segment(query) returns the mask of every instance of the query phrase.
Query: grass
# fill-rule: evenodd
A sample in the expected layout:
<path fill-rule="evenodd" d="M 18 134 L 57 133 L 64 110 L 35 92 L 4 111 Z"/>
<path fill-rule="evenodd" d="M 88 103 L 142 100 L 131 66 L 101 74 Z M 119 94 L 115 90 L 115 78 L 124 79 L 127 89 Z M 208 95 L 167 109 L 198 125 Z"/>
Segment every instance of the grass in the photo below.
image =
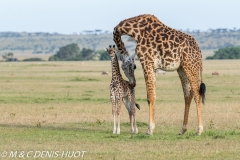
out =
<path fill-rule="evenodd" d="M 182 136 L 178 135 L 183 121 L 184 103 L 180 81 L 176 72 L 170 72 L 165 75 L 157 75 L 156 127 L 153 136 L 145 135 L 148 125 L 148 107 L 146 99 L 146 93 L 145 84 L 140 64 L 137 60 L 136 81 L 137 79 L 136 94 L 136 98 L 141 107 L 141 111 L 137 110 L 137 122 L 139 134 L 129 134 L 129 121 L 127 111 L 124 106 L 122 107 L 121 126 L 121 135 L 112 134 L 113 123 L 111 112 L 111 105 L 109 97 L 109 85 L 111 80 L 111 76 L 101 75 L 101 71 L 111 71 L 110 62 L 35 62 L 1 63 L 0 70 L 1 77 L 0 78 L 0 154 L 4 151 L 10 152 L 13 151 L 62 151 L 86 151 L 83 159 L 179 159 L 239 159 L 240 143 L 240 87 L 239 83 L 240 73 L 240 65 L 239 61 L 204 61 L 204 70 L 203 74 L 204 80 L 207 86 L 206 102 L 203 106 L 203 113 L 204 131 L 201 136 L 196 136 L 197 122 L 197 117 L 195 104 L 193 100 L 190 110 L 188 131 Z M 210 74 L 215 71 L 218 71 L 220 75 L 215 77 Z M 55 158 L 45 158 L 48 159 L 64 159 L 60 157 Z M 69 158 L 65 157 L 65 159 L 75 159 Z"/>

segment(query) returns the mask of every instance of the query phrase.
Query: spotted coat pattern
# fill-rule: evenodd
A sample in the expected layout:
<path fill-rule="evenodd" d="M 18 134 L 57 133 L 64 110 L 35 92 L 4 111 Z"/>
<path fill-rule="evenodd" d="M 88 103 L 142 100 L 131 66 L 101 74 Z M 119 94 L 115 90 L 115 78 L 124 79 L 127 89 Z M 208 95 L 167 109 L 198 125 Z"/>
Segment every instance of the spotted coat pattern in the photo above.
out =
<path fill-rule="evenodd" d="M 152 134 L 155 127 L 154 117 L 155 115 L 156 85 L 156 80 L 155 73 L 158 68 L 165 71 L 173 71 L 177 70 L 182 84 L 185 102 L 185 111 L 183 125 L 180 134 L 184 134 L 187 129 L 188 118 L 190 106 L 193 96 L 196 103 L 198 119 L 198 129 L 197 134 L 199 135 L 203 132 L 201 104 L 201 96 L 199 93 L 199 84 L 198 80 L 200 72 L 201 84 L 202 82 L 202 56 L 201 51 L 193 37 L 182 32 L 176 30 L 167 26 L 160 21 L 153 15 L 146 14 L 127 19 L 122 21 L 115 27 L 113 32 L 114 40 L 121 54 L 127 54 L 127 51 L 121 38 L 122 35 L 128 35 L 135 39 L 137 45 L 135 50 L 142 66 L 146 84 L 148 104 L 149 104 L 149 127 L 147 131 L 148 134 Z"/>
<path fill-rule="evenodd" d="M 111 57 L 112 71 L 112 79 L 110 85 L 110 97 L 112 104 L 112 112 L 114 120 L 114 124 L 113 133 L 121 134 L 120 133 L 120 122 L 121 106 L 122 100 L 128 111 L 130 120 L 130 132 L 138 133 L 138 131 L 136 122 L 136 118 L 135 105 L 140 110 L 140 106 L 135 102 L 135 93 L 134 88 L 130 86 L 129 82 L 123 79 L 121 74 L 120 72 L 119 65 L 117 57 L 115 47 L 111 48 L 107 48 L 108 55 Z M 116 116 L 118 120 L 118 126 L 116 129 Z"/>

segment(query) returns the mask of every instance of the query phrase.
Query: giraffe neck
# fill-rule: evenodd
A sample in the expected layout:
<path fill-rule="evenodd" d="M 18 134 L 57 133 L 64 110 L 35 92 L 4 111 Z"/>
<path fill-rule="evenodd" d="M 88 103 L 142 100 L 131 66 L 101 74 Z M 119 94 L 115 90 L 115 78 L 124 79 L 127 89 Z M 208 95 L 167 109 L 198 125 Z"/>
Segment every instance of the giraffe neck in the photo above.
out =
<path fill-rule="evenodd" d="M 114 55 L 116 56 L 111 57 L 112 69 L 112 78 L 117 84 L 122 78 L 122 76 L 120 72 L 118 60 L 116 54 Z"/>

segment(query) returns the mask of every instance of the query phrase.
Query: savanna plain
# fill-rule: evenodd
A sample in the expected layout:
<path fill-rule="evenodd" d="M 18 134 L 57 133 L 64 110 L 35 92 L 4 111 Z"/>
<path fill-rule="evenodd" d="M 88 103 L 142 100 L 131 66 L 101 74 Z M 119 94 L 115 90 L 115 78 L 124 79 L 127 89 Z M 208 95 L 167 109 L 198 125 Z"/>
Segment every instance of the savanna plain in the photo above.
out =
<path fill-rule="evenodd" d="M 0 153 L 20 152 L 39 151 L 86 151 L 83 157 L 77 159 L 129 160 L 144 159 L 240 159 L 240 60 L 215 60 L 211 61 L 203 61 L 203 78 L 207 88 L 205 105 L 203 105 L 203 115 L 204 131 L 201 136 L 196 136 L 197 126 L 197 116 L 195 102 L 192 101 L 189 118 L 188 132 L 181 136 L 177 135 L 182 127 L 184 108 L 184 102 L 182 88 L 177 72 L 169 72 L 164 75 L 157 75 L 157 95 L 155 120 L 156 126 L 153 137 L 145 134 L 148 127 L 148 109 L 144 77 L 139 61 L 136 61 L 137 67 L 135 73 L 137 84 L 135 89 L 137 102 L 142 108 L 136 112 L 139 134 L 133 134 L 129 133 L 129 120 L 126 108 L 122 104 L 121 129 L 121 135 L 112 134 L 113 124 L 112 111 L 109 95 L 109 86 L 111 79 L 111 61 L 93 62 L 94 61 L 83 62 L 0 62 L 0 69 L 0 139 Z M 70 157 L 44 157 L 44 159 L 75 159 Z M 23 159 L 18 156 L 13 158 L 8 156 L 3 158 L 1 154 L 0 159 Z M 102 71 L 108 71 L 110 75 L 102 75 Z M 211 76 L 214 71 L 218 72 L 219 76 Z M 33 159 L 34 157 L 28 158 L 24 156 L 24 159 Z M 34 159 L 43 159 L 41 156 Z"/>

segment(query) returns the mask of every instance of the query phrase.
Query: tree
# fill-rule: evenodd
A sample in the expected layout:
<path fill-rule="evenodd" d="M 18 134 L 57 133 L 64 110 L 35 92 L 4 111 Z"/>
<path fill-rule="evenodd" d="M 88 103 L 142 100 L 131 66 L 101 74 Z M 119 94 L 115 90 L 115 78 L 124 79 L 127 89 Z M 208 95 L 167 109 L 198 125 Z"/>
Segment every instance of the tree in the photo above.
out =
<path fill-rule="evenodd" d="M 10 52 L 8 53 L 4 53 L 6 54 L 2 55 L 2 58 L 6 61 L 10 61 L 13 57 L 14 54 Z"/>
<path fill-rule="evenodd" d="M 214 59 L 240 59 L 240 48 L 238 47 L 228 47 L 226 48 L 222 48 L 217 51 L 213 52 L 216 53 L 212 56 L 210 56 L 206 58 L 207 60 Z"/>
<path fill-rule="evenodd" d="M 55 61 L 70 60 L 77 57 L 80 53 L 80 49 L 76 43 L 72 43 L 72 44 L 67 45 L 63 47 L 61 47 L 57 53 L 57 54 L 54 55 L 49 58 L 49 61 Z"/>
<path fill-rule="evenodd" d="M 110 60 L 110 55 L 109 57 L 107 51 L 103 50 L 98 50 L 100 51 L 96 51 L 100 54 L 100 60 Z"/>
<path fill-rule="evenodd" d="M 81 55 L 82 59 L 86 60 L 90 60 L 92 55 L 94 54 L 94 50 L 90 49 L 83 48 L 81 52 L 80 53 L 80 57 Z"/>

